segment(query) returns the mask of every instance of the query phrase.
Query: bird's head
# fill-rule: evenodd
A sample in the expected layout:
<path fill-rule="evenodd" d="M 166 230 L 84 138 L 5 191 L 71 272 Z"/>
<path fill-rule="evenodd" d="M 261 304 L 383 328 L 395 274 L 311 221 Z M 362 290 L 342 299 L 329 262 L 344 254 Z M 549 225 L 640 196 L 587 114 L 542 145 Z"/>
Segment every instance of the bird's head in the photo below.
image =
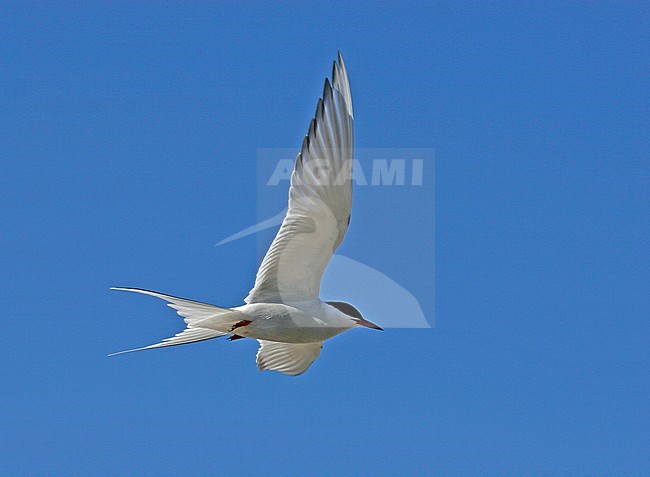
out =
<path fill-rule="evenodd" d="M 382 331 L 384 330 L 381 327 L 365 319 L 359 311 L 352 305 L 344 302 L 330 301 L 325 302 L 342 312 L 350 317 L 358 325 Z"/>

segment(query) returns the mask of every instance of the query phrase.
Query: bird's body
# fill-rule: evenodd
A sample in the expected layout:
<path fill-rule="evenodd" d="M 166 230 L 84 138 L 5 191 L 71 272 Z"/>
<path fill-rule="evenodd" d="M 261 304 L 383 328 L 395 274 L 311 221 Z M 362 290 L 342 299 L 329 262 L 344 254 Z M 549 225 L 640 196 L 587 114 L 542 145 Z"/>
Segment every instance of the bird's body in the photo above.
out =
<path fill-rule="evenodd" d="M 265 304 L 259 303 L 249 304 L 236 308 L 248 317 L 250 324 L 235 328 L 234 333 L 240 336 L 279 342 L 296 343 L 306 343 L 321 342 L 333 337 L 355 326 L 355 322 L 342 312 L 324 302 L 305 301 L 300 303 L 282 304 Z"/>
<path fill-rule="evenodd" d="M 357 309 L 347 303 L 322 301 L 319 296 L 322 275 L 333 254 L 343 239 L 349 225 L 352 200 L 353 114 L 347 71 L 339 53 L 339 61 L 334 63 L 331 83 L 327 80 L 294 168 L 289 193 L 289 206 L 283 222 L 258 271 L 254 287 L 245 299 L 245 306 L 225 308 L 136 288 L 115 288 L 149 295 L 166 300 L 185 320 L 187 327 L 180 333 L 159 343 L 127 352 L 190 343 L 230 334 L 230 339 L 253 338 L 261 342 L 257 358 L 258 368 L 279 371 L 289 375 L 297 375 L 305 371 L 318 356 L 324 341 L 352 328 L 362 326 L 377 329 L 381 328 L 363 318 Z"/>

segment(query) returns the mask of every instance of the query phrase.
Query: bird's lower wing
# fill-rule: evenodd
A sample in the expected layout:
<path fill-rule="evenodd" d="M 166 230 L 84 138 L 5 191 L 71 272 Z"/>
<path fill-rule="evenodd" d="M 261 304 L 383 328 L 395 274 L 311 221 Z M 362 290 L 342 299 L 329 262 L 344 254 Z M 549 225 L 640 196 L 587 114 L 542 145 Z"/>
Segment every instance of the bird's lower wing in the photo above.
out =
<path fill-rule="evenodd" d="M 323 346 L 323 342 L 309 343 L 288 343 L 259 340 L 260 346 L 257 355 L 257 365 L 260 370 L 274 370 L 291 376 L 295 376 L 304 373 L 316 359 L 319 355 Z"/>

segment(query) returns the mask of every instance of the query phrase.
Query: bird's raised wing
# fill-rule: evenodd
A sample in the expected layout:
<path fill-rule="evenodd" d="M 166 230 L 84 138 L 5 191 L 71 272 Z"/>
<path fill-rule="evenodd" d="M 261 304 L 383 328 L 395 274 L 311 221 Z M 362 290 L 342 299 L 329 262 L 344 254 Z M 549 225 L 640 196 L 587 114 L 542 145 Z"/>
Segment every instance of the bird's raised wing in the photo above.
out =
<path fill-rule="evenodd" d="M 343 59 L 339 52 L 338 61 L 333 63 L 332 84 L 326 79 L 322 98 L 318 102 L 315 114 L 296 160 L 290 186 L 288 212 L 258 271 L 254 287 L 244 301 L 248 303 L 265 302 L 286 302 L 318 299 L 322 275 L 333 254 L 342 241 L 349 224 L 352 196 L 353 132 L 353 115 L 349 82 Z"/>

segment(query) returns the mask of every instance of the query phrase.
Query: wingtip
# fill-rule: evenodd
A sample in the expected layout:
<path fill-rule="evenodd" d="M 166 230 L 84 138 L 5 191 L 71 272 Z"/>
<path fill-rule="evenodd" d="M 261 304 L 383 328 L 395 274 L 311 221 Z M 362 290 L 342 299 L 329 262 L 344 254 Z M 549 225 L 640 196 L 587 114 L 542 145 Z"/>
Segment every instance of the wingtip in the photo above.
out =
<path fill-rule="evenodd" d="M 331 84 L 329 78 L 326 77 L 324 81 L 323 96 L 322 94 L 323 99 L 325 98 L 326 94 L 327 91 L 331 91 Z"/>
<path fill-rule="evenodd" d="M 338 61 L 340 68 L 344 71 L 346 71 L 345 64 L 341 51 L 339 49 L 338 54 Z"/>
<path fill-rule="evenodd" d="M 323 98 L 319 98 L 317 105 L 315 114 L 314 118 L 322 119 L 324 114 L 324 103 Z"/>

